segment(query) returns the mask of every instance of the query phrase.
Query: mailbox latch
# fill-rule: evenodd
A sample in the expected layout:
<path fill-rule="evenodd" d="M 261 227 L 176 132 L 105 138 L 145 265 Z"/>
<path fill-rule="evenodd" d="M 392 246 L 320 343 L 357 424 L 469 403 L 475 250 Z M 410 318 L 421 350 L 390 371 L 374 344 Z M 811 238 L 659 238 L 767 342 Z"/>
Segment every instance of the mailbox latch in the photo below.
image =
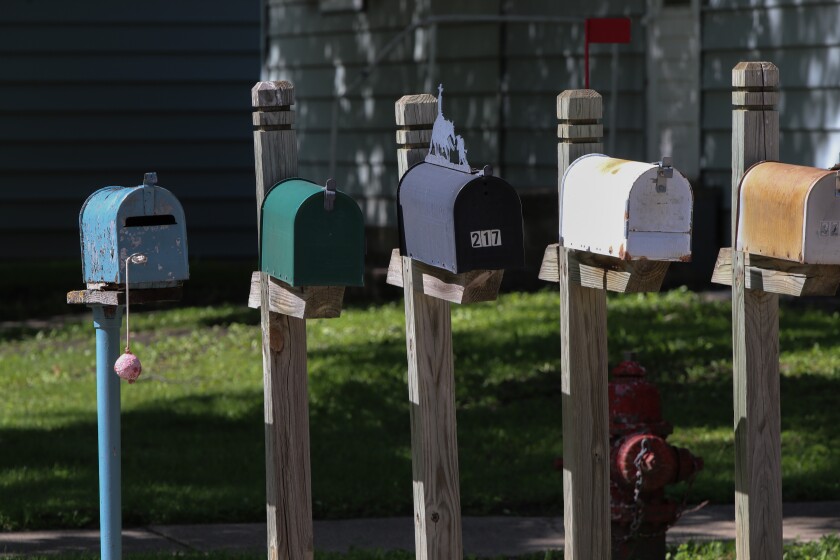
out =
<path fill-rule="evenodd" d="M 840 155 L 838 155 L 838 163 L 831 167 L 830 170 L 836 171 L 835 176 L 835 197 L 840 197 Z"/>
<path fill-rule="evenodd" d="M 333 178 L 329 178 L 326 182 L 324 190 L 324 209 L 329 212 L 333 210 L 336 196 L 336 190 L 335 181 Z"/>
<path fill-rule="evenodd" d="M 673 174 L 672 158 L 668 156 L 663 156 L 661 162 L 655 162 L 658 168 L 657 171 L 657 175 L 655 181 L 657 193 L 665 193 L 667 189 L 667 179 L 672 178 Z"/>

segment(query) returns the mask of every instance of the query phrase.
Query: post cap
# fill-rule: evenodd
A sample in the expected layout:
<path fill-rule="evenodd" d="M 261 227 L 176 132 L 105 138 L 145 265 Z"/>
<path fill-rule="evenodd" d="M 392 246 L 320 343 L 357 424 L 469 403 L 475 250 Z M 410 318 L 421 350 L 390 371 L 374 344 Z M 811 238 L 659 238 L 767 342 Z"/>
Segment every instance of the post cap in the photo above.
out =
<path fill-rule="evenodd" d="M 432 125 L 437 117 L 437 98 L 430 94 L 419 94 L 415 95 L 405 95 L 395 102 L 395 117 L 397 126 L 407 126 Z"/>
<path fill-rule="evenodd" d="M 740 62 L 732 69 L 732 86 L 738 88 L 756 88 L 760 90 L 774 90 L 778 88 L 779 82 L 779 70 L 772 62 Z"/>
<path fill-rule="evenodd" d="M 581 90 L 565 90 L 557 96 L 557 118 L 561 120 L 597 120 L 602 118 L 603 114 L 602 97 L 597 91 L 589 89 Z"/>
<path fill-rule="evenodd" d="M 293 84 L 287 81 L 265 81 L 256 83 L 251 91 L 253 107 L 266 107 L 289 106 L 294 105 L 294 88 Z"/>

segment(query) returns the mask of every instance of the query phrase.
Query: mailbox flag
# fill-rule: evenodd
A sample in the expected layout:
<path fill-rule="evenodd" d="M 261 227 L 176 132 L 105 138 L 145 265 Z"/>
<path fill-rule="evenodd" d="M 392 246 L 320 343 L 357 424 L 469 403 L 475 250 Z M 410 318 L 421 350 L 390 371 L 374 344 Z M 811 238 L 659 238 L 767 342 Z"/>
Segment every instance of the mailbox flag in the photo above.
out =
<path fill-rule="evenodd" d="M 629 43 L 631 36 L 630 18 L 587 18 L 585 22 L 585 87 L 589 90 L 589 43 Z"/>

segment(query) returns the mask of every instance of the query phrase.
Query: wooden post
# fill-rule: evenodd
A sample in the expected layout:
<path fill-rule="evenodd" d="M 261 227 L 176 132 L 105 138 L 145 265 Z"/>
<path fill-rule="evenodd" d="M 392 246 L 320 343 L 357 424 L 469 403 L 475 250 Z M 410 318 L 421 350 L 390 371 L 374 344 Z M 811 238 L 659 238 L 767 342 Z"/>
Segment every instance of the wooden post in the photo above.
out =
<path fill-rule="evenodd" d="M 268 560 L 310 560 L 314 558 L 310 473 L 309 428 L 305 319 L 275 312 L 271 307 L 272 285 L 267 274 L 260 274 L 261 317 L 264 377 L 264 406 L 266 465 L 266 495 Z M 297 175 L 297 147 L 293 121 L 294 87 L 288 82 L 258 82 L 252 90 L 256 181 L 256 196 L 258 224 L 264 195 L 277 181 Z"/>
<path fill-rule="evenodd" d="M 564 557 L 571 560 L 605 560 L 611 557 L 611 526 L 609 484 L 608 366 L 607 355 L 606 290 L 585 287 L 571 280 L 572 251 L 562 247 L 562 239 L 558 254 L 560 306 L 563 445 L 563 475 L 565 546 Z M 568 90 L 557 97 L 558 137 L 558 193 L 562 187 L 562 177 L 568 166 L 577 158 L 585 154 L 602 151 L 601 135 L 602 99 L 597 92 L 590 90 Z"/>
<path fill-rule="evenodd" d="M 760 160 L 778 160 L 779 128 L 778 113 L 775 109 L 779 77 L 777 68 L 769 62 L 741 62 L 733 68 L 732 195 L 732 291 L 734 392 L 736 548 L 739 560 L 770 560 L 782 558 L 782 523 L 778 309 L 778 294 L 746 288 L 745 273 L 746 255 L 735 249 L 739 202 L 738 184 L 746 168 Z"/>
<path fill-rule="evenodd" d="M 405 298 L 406 332 L 410 410 L 416 558 L 420 560 L 454 560 L 463 558 L 454 382 L 454 369 L 452 349 L 450 303 L 424 293 L 422 268 L 410 258 L 402 256 L 402 281 Z M 437 102 L 434 96 L 426 94 L 401 97 L 395 104 L 396 115 L 399 173 L 401 177 L 411 165 L 423 160 L 428 151 L 432 126 L 437 114 Z"/>

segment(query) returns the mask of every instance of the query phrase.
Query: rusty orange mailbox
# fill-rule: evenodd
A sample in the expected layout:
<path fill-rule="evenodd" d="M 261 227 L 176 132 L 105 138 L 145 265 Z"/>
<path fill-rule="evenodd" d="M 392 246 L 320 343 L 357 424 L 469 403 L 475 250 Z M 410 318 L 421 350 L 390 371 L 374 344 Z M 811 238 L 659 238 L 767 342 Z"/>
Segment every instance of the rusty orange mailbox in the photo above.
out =
<path fill-rule="evenodd" d="M 739 186 L 736 250 L 806 264 L 840 264 L 840 171 L 765 161 L 753 165 L 744 173 Z"/>

